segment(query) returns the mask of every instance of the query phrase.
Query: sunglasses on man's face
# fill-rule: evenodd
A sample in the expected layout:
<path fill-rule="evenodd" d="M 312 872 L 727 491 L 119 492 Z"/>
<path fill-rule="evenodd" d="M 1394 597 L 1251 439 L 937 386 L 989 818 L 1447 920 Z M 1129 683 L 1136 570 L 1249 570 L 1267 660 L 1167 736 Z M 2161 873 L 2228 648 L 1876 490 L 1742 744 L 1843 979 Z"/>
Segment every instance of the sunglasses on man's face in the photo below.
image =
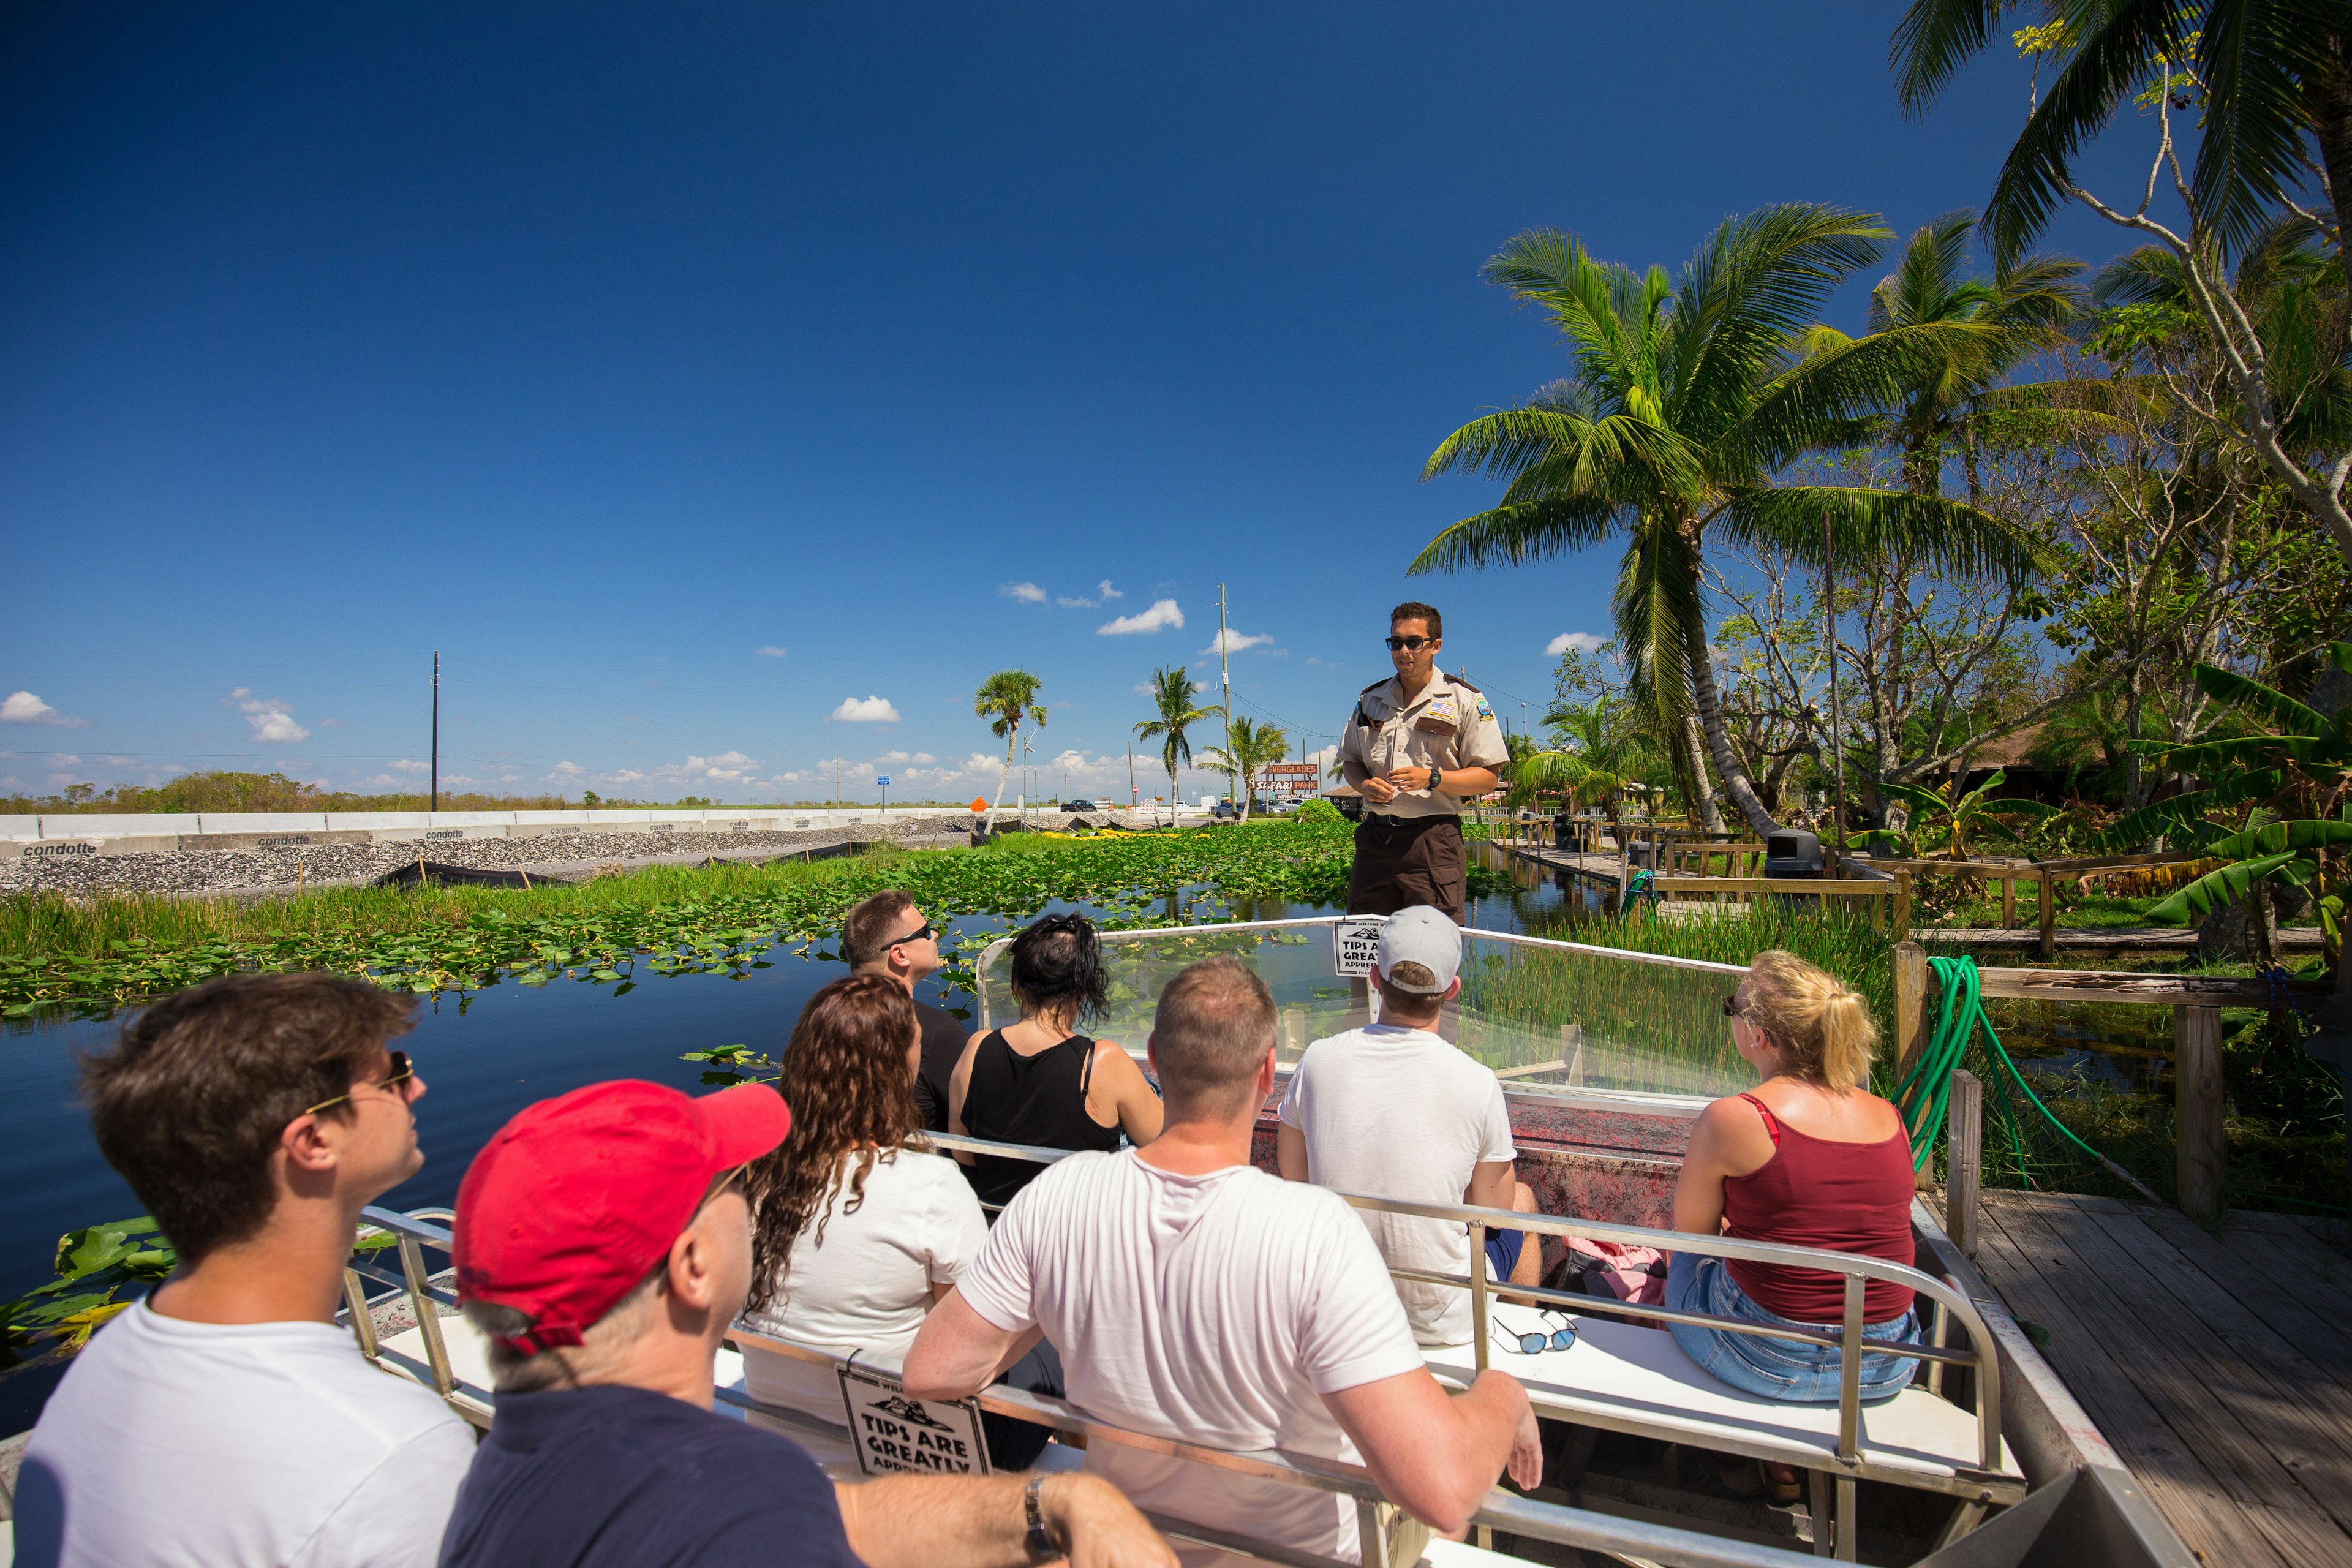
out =
<path fill-rule="evenodd" d="M 394 1050 L 390 1053 L 391 1073 L 384 1080 L 362 1087 L 396 1092 L 405 1099 L 408 1086 L 414 1079 L 415 1068 L 410 1058 L 404 1051 Z M 352 1100 L 357 1090 L 352 1090 L 308 1108 L 302 1114 L 312 1114 L 328 1108 Z"/>
<path fill-rule="evenodd" d="M 903 944 L 932 938 L 937 933 L 933 924 L 927 923 L 913 931 L 893 940 L 886 945 L 893 947 Z"/>
<path fill-rule="evenodd" d="M 1386 646 L 1391 651 L 1404 650 L 1418 650 L 1424 646 L 1435 642 L 1436 638 L 1412 636 L 1392 636 L 1385 639 Z"/>

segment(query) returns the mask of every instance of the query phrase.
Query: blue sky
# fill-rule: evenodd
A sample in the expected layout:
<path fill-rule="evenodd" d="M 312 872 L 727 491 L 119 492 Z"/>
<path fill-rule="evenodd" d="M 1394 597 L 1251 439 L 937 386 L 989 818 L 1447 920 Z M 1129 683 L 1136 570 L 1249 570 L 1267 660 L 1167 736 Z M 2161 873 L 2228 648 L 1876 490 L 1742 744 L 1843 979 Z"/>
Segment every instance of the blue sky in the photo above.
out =
<path fill-rule="evenodd" d="M 848 795 L 965 798 L 996 781 L 972 688 L 1010 665 L 1044 679 L 1039 791 L 1125 792 L 1124 743 L 1154 666 L 1184 661 L 1213 680 L 1219 582 L 1231 593 L 1236 705 L 1324 745 L 1384 661 L 1385 609 L 1410 595 L 1444 608 L 1448 668 L 1465 666 L 1507 719 L 1541 714 L 1555 638 L 1604 631 L 1613 551 L 1513 572 L 1409 580 L 1418 547 L 1493 493 L 1473 481 L 1415 482 L 1421 460 L 1456 425 L 1562 374 L 1549 330 L 1477 280 L 1480 262 L 1522 227 L 1570 227 L 1608 258 L 1678 266 L 1725 215 L 1795 198 L 1880 211 L 1898 231 L 1983 197 L 2024 105 L 2022 73 L 1998 59 L 1972 71 L 1924 121 L 1901 115 L 1885 64 L 1895 5 L 269 6 L 18 6 L 0 25 L 0 789 L 156 779 L 189 767 L 273 768 L 347 788 L 414 781 L 425 755 L 429 659 L 442 652 L 444 785 L 753 800 L 825 796 L 838 752 Z M 2053 243 L 2096 260 L 2120 247 L 2095 220 L 2066 217 Z M 1858 329 L 1870 275 L 1844 290 L 1831 318 Z"/>

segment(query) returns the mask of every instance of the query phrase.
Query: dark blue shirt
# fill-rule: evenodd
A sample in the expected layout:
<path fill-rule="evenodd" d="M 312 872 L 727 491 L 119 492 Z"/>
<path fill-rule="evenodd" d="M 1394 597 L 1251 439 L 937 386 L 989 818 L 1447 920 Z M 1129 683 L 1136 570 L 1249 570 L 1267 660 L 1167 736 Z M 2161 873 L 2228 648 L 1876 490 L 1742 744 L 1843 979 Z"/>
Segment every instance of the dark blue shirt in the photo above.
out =
<path fill-rule="evenodd" d="M 846 1542 L 832 1483 L 802 1447 L 784 1437 L 648 1390 L 616 1385 L 499 1396 L 492 1430 L 480 1445 L 458 1497 L 441 1550 L 444 1568 L 863 1568 Z"/>

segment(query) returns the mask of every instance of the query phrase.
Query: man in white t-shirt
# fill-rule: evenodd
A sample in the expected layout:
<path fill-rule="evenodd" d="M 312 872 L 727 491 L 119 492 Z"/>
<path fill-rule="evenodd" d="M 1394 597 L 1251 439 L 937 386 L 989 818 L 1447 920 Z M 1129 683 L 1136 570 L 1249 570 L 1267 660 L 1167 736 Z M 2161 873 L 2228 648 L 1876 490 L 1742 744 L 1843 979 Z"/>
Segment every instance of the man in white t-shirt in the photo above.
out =
<path fill-rule="evenodd" d="M 1380 1022 L 1315 1042 L 1304 1053 L 1279 1109 L 1277 1160 L 1283 1177 L 1370 1197 L 1534 1212 L 1534 1194 L 1514 1176 L 1515 1147 L 1504 1097 L 1496 1074 L 1433 1033 L 1443 1005 L 1458 994 L 1463 937 L 1450 916 L 1419 905 L 1389 917 L 1379 940 L 1371 979 L 1381 996 Z M 1356 1210 L 1390 1267 L 1467 1276 L 1471 1258 L 1467 1226 L 1459 1223 Z M 1417 1340 L 1424 1345 L 1464 1345 L 1474 1339 L 1469 1293 L 1461 1288 L 1400 1279 L 1397 1287 Z M 1490 1279 L 1535 1286 L 1540 1279 L 1540 1247 L 1517 1230 L 1492 1230 L 1486 1241 Z"/>
<path fill-rule="evenodd" d="M 175 1273 L 100 1330 L 50 1397 L 30 1439 L 16 1494 L 16 1562 L 23 1568 L 131 1568 L 202 1563 L 207 1568 L 427 1568 L 437 1561 L 445 1526 L 476 1447 L 470 1429 L 428 1390 L 370 1366 L 335 1317 L 361 1208 L 422 1166 L 412 1108 L 425 1085 L 389 1041 L 413 1026 L 413 1001 L 348 975 L 226 975 L 155 1003 L 124 1029 L 118 1049 L 89 1061 L 85 1077 L 96 1140 L 178 1251 Z"/>
<path fill-rule="evenodd" d="M 920 1397 L 960 1397 L 977 1392 L 1043 1335 L 1063 1349 L 1069 1402 L 1107 1424 L 1223 1450 L 1278 1449 L 1366 1464 L 1389 1500 L 1441 1531 L 1464 1529 L 1504 1468 L 1530 1487 L 1541 1473 L 1536 1425 L 1521 1385 L 1494 1370 L 1450 1398 L 1427 1370 L 1376 1247 L 1335 1194 L 1276 1180 L 1249 1164 L 1254 1120 L 1274 1087 L 1276 1011 L 1263 980 L 1230 956 L 1191 965 L 1168 984 L 1160 1001 L 1149 1049 L 1167 1102 L 1163 1132 L 1142 1150 L 1073 1154 L 1042 1173 L 1003 1213 L 978 1260 L 930 1314 L 907 1359 L 902 1381 Z M 1098 1440 L 1086 1461 L 1148 1510 L 1347 1561 L 1360 1556 L 1353 1505 L 1337 1498 Z"/>

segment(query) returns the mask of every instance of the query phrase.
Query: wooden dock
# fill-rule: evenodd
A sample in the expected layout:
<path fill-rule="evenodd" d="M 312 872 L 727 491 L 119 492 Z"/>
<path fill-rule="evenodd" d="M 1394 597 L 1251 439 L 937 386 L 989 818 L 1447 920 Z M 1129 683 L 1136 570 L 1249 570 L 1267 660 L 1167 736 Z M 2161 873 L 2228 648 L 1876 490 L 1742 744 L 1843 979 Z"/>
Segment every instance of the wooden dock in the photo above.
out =
<path fill-rule="evenodd" d="M 2017 1317 L 2047 1331 L 2045 1354 L 2183 1539 L 2210 1568 L 2352 1568 L 2352 1258 L 2341 1251 L 2343 1225 L 2265 1213 L 2230 1213 L 2220 1238 L 2172 1210 L 2067 1194 L 1990 1191 L 1983 1193 L 1977 1266 Z"/>
<path fill-rule="evenodd" d="M 2058 927 L 2053 928 L 2056 945 L 2069 948 L 2126 951 L 2194 948 L 2198 942 L 2198 931 L 2193 928 L 2149 927 Z M 2042 939 L 2038 929 L 2026 928 L 1914 927 L 1912 936 L 1918 942 L 1996 947 L 2035 947 Z M 2320 949 L 2325 942 L 2318 927 L 2279 927 L 2273 934 L 2279 949 Z"/>

